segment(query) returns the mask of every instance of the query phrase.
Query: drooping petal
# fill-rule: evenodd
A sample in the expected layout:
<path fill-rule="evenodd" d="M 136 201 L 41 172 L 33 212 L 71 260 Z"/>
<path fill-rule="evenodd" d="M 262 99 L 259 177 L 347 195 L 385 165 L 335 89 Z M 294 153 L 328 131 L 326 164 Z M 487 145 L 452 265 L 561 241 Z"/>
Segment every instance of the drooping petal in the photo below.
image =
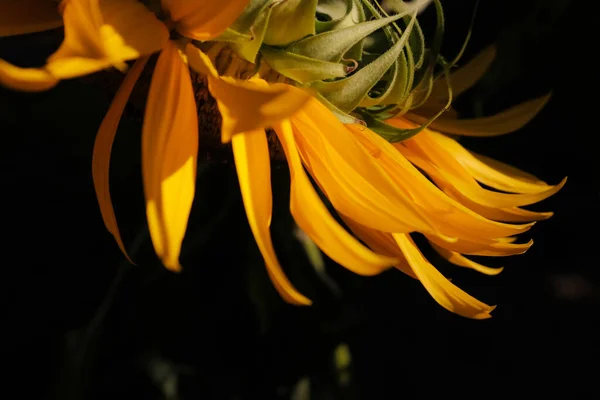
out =
<path fill-rule="evenodd" d="M 117 244 L 125 256 L 132 262 L 128 255 L 120 234 L 110 194 L 109 176 L 109 172 L 111 153 L 114 140 L 121 117 L 134 86 L 145 66 L 149 58 L 144 57 L 137 60 L 127 74 L 116 94 L 106 115 L 101 124 L 97 134 L 94 146 L 92 160 L 92 172 L 95 190 L 103 220 L 107 229 L 114 237 Z"/>
<path fill-rule="evenodd" d="M 88 74 L 113 66 L 121 69 L 125 68 L 124 62 L 145 55 L 149 55 L 161 49 L 165 44 L 168 38 L 168 32 L 165 26 L 142 4 L 136 0 L 80 0 L 67 2 L 64 8 L 65 39 L 59 49 L 49 57 L 46 69 L 60 79 L 71 78 Z"/>
<path fill-rule="evenodd" d="M 342 217 L 342 218 L 346 224 L 357 237 L 372 249 L 380 254 L 396 258 L 400 261 L 393 266 L 415 279 L 419 279 L 415 275 L 403 254 L 398 247 L 392 235 L 392 234 L 375 230 L 360 224 L 347 217 Z"/>
<path fill-rule="evenodd" d="M 490 191 L 481 187 L 472 179 L 464 179 L 443 168 L 433 164 L 415 155 L 409 151 L 403 151 L 403 154 L 414 164 L 427 173 L 428 176 L 439 186 L 450 185 L 463 195 L 477 203 L 488 207 L 503 208 L 517 207 L 529 205 L 539 202 L 557 193 L 566 183 L 566 178 L 562 180 L 559 184 L 539 193 L 511 194 Z"/>
<path fill-rule="evenodd" d="M 290 167 L 291 181 L 290 208 L 292 214 L 299 227 L 318 245 L 320 249 L 332 259 L 355 273 L 363 275 L 375 275 L 386 269 L 391 265 L 395 265 L 399 260 L 395 258 L 381 255 L 375 253 L 363 245 L 336 222 L 320 199 L 304 170 L 300 157 L 297 150 L 291 124 L 287 119 L 274 126 L 274 128 L 283 147 Z"/>
<path fill-rule="evenodd" d="M 472 119 L 456 119 L 443 116 L 434 121 L 430 126 L 431 128 L 445 133 L 478 137 L 488 137 L 497 136 L 513 132 L 521 128 L 531 121 L 546 104 L 550 98 L 550 94 L 542 97 L 527 101 L 492 116 Z M 412 113 L 407 113 L 406 117 L 421 124 L 426 123 L 428 118 L 422 117 Z"/>
<path fill-rule="evenodd" d="M 416 230 L 434 233 L 433 223 L 424 216 L 424 211 L 413 201 L 403 185 L 397 185 L 381 167 L 372 158 L 366 150 L 356 139 L 348 127 L 343 124 L 323 105 L 317 99 L 313 99 L 292 118 L 296 140 L 304 161 L 314 178 L 322 188 L 336 209 L 341 213 L 366 226 L 386 232 L 408 232 Z"/>
<path fill-rule="evenodd" d="M 198 0 L 194 1 L 186 0 L 161 0 L 163 9 L 167 11 L 171 20 L 173 21 L 178 32 L 184 36 L 194 39 L 202 41 L 213 39 L 219 35 L 235 21 L 249 2 L 249 0 Z"/>
<path fill-rule="evenodd" d="M 269 84 L 260 79 L 253 79 L 246 81 L 235 80 L 227 77 L 216 79 L 209 77 L 209 90 L 216 100 L 223 120 L 222 127 L 222 141 L 227 142 L 235 133 L 253 129 L 265 128 L 291 116 L 311 98 L 309 94 L 293 86 L 279 83 Z"/>
<path fill-rule="evenodd" d="M 31 92 L 44 91 L 50 89 L 58 84 L 59 80 L 47 71 L 41 68 L 19 68 L 0 59 L 0 85 L 16 90 Z"/>
<path fill-rule="evenodd" d="M 180 270 L 179 256 L 195 191 L 196 170 L 198 146 L 198 120 L 194 94 L 188 67 L 184 62 L 175 45 L 169 41 L 158 58 L 149 91 L 142 133 L 142 162 L 144 189 L 147 205 L 147 216 L 150 234 L 156 252 L 167 269 L 175 271 Z"/>
<path fill-rule="evenodd" d="M 65 39 L 57 51 L 49 57 L 45 66 L 41 68 L 19 68 L 0 60 L 0 83 L 14 89 L 29 91 L 39 91 L 49 89 L 61 79 L 73 78 L 96 72 L 109 67 L 115 67 L 123 70 L 127 69 L 126 61 L 154 53 L 162 48 L 168 39 L 168 30 L 143 4 L 136 0 L 77 0 L 64 3 L 64 18 Z"/>
<path fill-rule="evenodd" d="M 430 159 L 433 156 L 451 170 L 455 171 L 464 176 L 470 176 L 482 183 L 495 189 L 511 193 L 540 193 L 548 190 L 553 187 L 531 175 L 515 168 L 483 156 L 476 155 L 470 152 L 455 140 L 437 132 L 428 130 L 421 135 L 416 136 L 413 141 L 419 144 Z M 460 172 L 461 166 L 464 170 Z"/>
<path fill-rule="evenodd" d="M 453 264 L 459 266 L 472 269 L 487 275 L 496 275 L 500 273 L 504 269 L 503 267 L 497 268 L 493 268 L 485 266 L 467 258 L 460 254 L 446 249 L 431 242 L 429 243 L 435 251 L 441 256 L 448 261 Z"/>
<path fill-rule="evenodd" d="M 495 307 L 486 304 L 476 299 L 454 285 L 446 278 L 432 265 L 427 261 L 408 234 L 393 234 L 395 240 L 415 273 L 423 285 L 437 302 L 443 307 L 452 312 L 468 318 L 479 319 L 486 319 L 491 317 L 490 313 Z"/>
<path fill-rule="evenodd" d="M 420 205 L 423 211 L 429 216 L 428 220 L 434 225 L 438 233 L 457 239 L 465 239 L 485 244 L 498 237 L 511 236 L 526 231 L 531 226 L 523 225 L 510 225 L 487 220 L 448 196 L 432 183 L 399 152 L 395 147 L 373 132 L 359 125 L 347 125 L 364 147 L 389 175 L 399 187 L 404 187 L 407 192 L 407 197 L 416 204 Z"/>
<path fill-rule="evenodd" d="M 280 265 L 274 250 L 269 229 L 272 213 L 272 202 L 269 149 L 265 131 L 257 130 L 234 135 L 232 139 L 232 145 L 235 163 L 246 214 L 257 244 L 265 260 L 269 276 L 280 294 L 289 303 L 303 305 L 310 305 L 311 301 L 296 290 L 285 275 Z"/>
<path fill-rule="evenodd" d="M 37 32 L 56 28 L 62 26 L 62 19 L 59 13 L 56 2 L 49 0 L 4 0 L 0 2 L 0 37 L 12 36 Z"/>
<path fill-rule="evenodd" d="M 433 235 L 429 235 L 425 234 L 426 238 L 433 243 L 448 250 L 467 255 L 482 256 L 490 256 L 499 257 L 517 255 L 525 253 L 533 244 L 533 239 L 526 243 L 513 243 L 513 238 L 500 238 L 488 241 L 488 243 L 478 243 L 463 239 L 459 239 L 455 242 L 451 243 L 443 241 Z"/>

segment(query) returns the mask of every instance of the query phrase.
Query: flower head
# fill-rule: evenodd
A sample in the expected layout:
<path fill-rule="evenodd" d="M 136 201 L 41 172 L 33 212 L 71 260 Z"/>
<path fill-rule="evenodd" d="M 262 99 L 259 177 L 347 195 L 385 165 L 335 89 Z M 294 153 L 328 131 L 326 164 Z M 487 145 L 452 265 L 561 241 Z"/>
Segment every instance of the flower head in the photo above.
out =
<path fill-rule="evenodd" d="M 151 54 L 158 53 L 148 96 L 142 132 L 142 164 L 148 226 L 156 252 L 167 269 L 180 270 L 179 255 L 194 195 L 198 145 L 198 119 L 192 79 L 204 79 L 222 117 L 221 140 L 231 146 L 248 221 L 276 290 L 290 303 L 311 304 L 284 275 L 272 242 L 270 228 L 272 209 L 269 142 L 276 134 L 290 168 L 290 210 L 299 228 L 333 260 L 357 274 L 374 275 L 394 267 L 419 280 L 440 305 L 465 317 L 488 318 L 494 307 L 477 300 L 451 283 L 424 257 L 410 235 L 422 233 L 436 251 L 453 264 L 493 275 L 501 271 L 477 263 L 464 255 L 505 256 L 525 252 L 532 243 L 516 243 L 516 236 L 552 214 L 520 209 L 555 194 L 565 182 L 553 186 L 506 165 L 468 151 L 446 133 L 458 135 L 497 135 L 517 130 L 536 114 L 548 98 L 533 100 L 493 117 L 462 121 L 450 107 L 452 96 L 473 85 L 494 56 L 492 47 L 462 69 L 450 74 L 456 60 L 448 61 L 440 55 L 443 15 L 439 1 L 434 1 L 439 23 L 432 45 L 427 48 L 416 15 L 428 1 L 412 6 L 393 1 L 395 14 L 389 15 L 370 1 L 264 0 L 240 1 L 204 1 L 164 0 L 147 4 L 134 0 L 70 0 L 61 2 L 65 32 L 64 43 L 42 68 L 20 68 L 0 60 L 0 84 L 20 90 L 46 90 L 62 79 L 76 77 L 110 67 L 128 71 L 99 130 L 93 156 L 94 183 L 105 224 L 125 254 L 109 192 L 108 174 L 111 149 L 119 121 L 133 88 Z M 321 191 L 347 226 L 341 226 L 320 198 Z M 138 60 L 128 69 L 127 61 Z M 10 27 L 5 32 L 21 33 Z"/>

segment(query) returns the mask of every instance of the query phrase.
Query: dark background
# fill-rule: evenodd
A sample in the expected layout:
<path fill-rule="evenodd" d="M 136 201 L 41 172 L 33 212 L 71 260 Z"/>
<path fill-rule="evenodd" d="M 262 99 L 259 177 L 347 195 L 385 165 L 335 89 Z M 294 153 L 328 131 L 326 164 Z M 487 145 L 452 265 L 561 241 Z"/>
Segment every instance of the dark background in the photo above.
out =
<path fill-rule="evenodd" d="M 448 266 L 431 255 L 431 260 L 461 287 L 487 303 L 499 305 L 490 321 L 472 321 L 454 315 L 439 307 L 418 283 L 394 270 L 373 278 L 358 277 L 332 264 L 328 271 L 342 293 L 337 295 L 316 276 L 293 235 L 287 205 L 287 167 L 278 163 L 273 170 L 275 209 L 273 228 L 276 248 L 293 282 L 316 302 L 310 309 L 284 305 L 270 285 L 246 222 L 233 167 L 227 160 L 200 167 L 197 195 L 182 256 L 183 274 L 169 274 L 155 260 L 146 235 L 140 173 L 140 108 L 131 106 L 120 126 L 111 174 L 118 219 L 128 245 L 137 247 L 138 266 L 127 265 L 103 225 L 92 186 L 91 153 L 94 136 L 118 83 L 118 75 L 101 73 L 88 78 L 63 82 L 51 92 L 28 95 L 0 89 L 0 169 L 2 224 L 2 351 L 4 389 L 20 398 L 85 399 L 127 398 L 162 399 L 213 398 L 217 399 L 288 398 L 303 399 L 297 381 L 307 376 L 315 399 L 421 398 L 436 395 L 497 397 L 516 394 L 581 398 L 595 394 L 597 387 L 600 283 L 597 258 L 600 189 L 596 156 L 595 87 L 592 62 L 594 29 L 591 13 L 578 2 L 566 0 L 481 1 L 466 61 L 492 41 L 498 44 L 498 59 L 480 83 L 457 100 L 456 107 L 465 115 L 490 114 L 552 90 L 553 98 L 537 118 L 518 133 L 496 138 L 463 140 L 467 147 L 519 167 L 553 184 L 568 175 L 569 181 L 561 193 L 533 208 L 554 211 L 555 216 L 531 229 L 535 244 L 527 254 L 500 260 L 507 269 L 495 278 Z M 0 40 L 0 57 L 21 65 L 38 65 L 60 42 L 61 31 Z M 465 36 L 474 1 L 444 1 L 448 35 L 442 52 L 452 58 Z M 333 351 L 341 342 L 348 345 L 353 363 L 341 373 L 332 362 Z M 349 384 L 338 384 L 343 374 L 350 374 Z"/>

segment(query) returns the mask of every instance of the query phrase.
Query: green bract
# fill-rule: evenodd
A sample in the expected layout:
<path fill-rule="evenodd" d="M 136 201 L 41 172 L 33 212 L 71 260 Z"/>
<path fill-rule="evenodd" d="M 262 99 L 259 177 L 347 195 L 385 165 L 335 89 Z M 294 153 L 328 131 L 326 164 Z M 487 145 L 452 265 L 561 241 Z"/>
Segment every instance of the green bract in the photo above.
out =
<path fill-rule="evenodd" d="M 449 62 L 440 55 L 444 26 L 443 10 L 439 0 L 433 1 L 437 18 L 436 28 L 429 46 L 425 47 L 425 37 L 417 19 L 417 7 L 399 0 L 391 2 L 395 13 L 390 15 L 377 4 L 369 0 L 251 0 L 245 11 L 233 25 L 216 40 L 227 42 L 241 58 L 253 63 L 266 62 L 270 68 L 292 81 L 298 86 L 312 89 L 320 100 L 331 109 L 343 123 L 362 122 L 392 143 L 409 138 L 434 121 L 450 106 L 452 92 L 447 74 L 458 58 Z M 430 117 L 425 119 L 421 127 L 414 129 L 400 129 L 387 124 L 383 121 L 422 106 L 427 102 Z M 445 75 L 446 79 L 439 81 L 440 75 Z M 435 97 L 428 101 L 433 90 Z"/>

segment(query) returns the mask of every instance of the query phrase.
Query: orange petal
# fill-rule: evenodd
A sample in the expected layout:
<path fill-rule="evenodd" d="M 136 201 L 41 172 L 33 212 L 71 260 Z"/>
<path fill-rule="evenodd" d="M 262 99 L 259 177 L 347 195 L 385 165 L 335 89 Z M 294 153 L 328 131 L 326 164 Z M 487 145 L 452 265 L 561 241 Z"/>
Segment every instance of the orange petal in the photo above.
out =
<path fill-rule="evenodd" d="M 122 69 L 126 68 L 125 61 L 151 54 L 161 49 L 168 39 L 168 32 L 165 26 L 142 4 L 136 0 L 80 0 L 67 2 L 64 9 L 65 38 L 59 49 L 49 57 L 46 69 L 56 77 L 62 79 L 86 75 L 112 66 Z"/>
<path fill-rule="evenodd" d="M 338 224 L 328 211 L 316 192 L 306 174 L 296 147 L 291 124 L 287 119 L 274 127 L 285 151 L 290 168 L 291 180 L 290 210 L 299 227 L 318 245 L 320 249 L 332 259 L 353 272 L 363 275 L 376 275 L 391 265 L 398 263 L 398 259 L 377 254 L 363 245 Z"/>
<path fill-rule="evenodd" d="M 49 89 L 57 85 L 59 80 L 52 75 L 47 71 L 41 68 L 19 68 L 0 59 L 0 85 L 16 90 L 31 92 L 44 91 Z"/>
<path fill-rule="evenodd" d="M 404 186 L 396 184 L 389 175 L 367 151 L 355 137 L 349 127 L 343 124 L 323 105 L 317 99 L 313 99 L 292 118 L 299 150 L 311 174 L 322 188 L 334 206 L 339 212 L 368 227 L 387 232 L 434 231 L 433 223 L 426 218 L 422 209 L 416 205 Z"/>
<path fill-rule="evenodd" d="M 342 218 L 346 224 L 356 236 L 372 249 L 380 254 L 396 258 L 400 261 L 393 266 L 395 267 L 413 278 L 417 279 L 417 278 L 412 269 L 406 260 L 403 254 L 398 247 L 392 235 L 388 233 L 383 232 L 372 229 L 358 223 L 347 217 L 342 217 Z"/>
<path fill-rule="evenodd" d="M 268 84 L 264 80 L 256 78 L 245 81 L 237 80 L 227 77 L 223 77 L 219 79 L 209 76 L 209 90 L 217 102 L 222 118 L 222 139 L 224 143 L 228 142 L 235 133 L 267 128 L 292 115 L 312 98 L 309 93 L 292 86 L 280 83 Z"/>
<path fill-rule="evenodd" d="M 491 317 L 490 312 L 494 310 L 495 306 L 490 306 L 474 298 L 454 285 L 446 278 L 431 264 L 426 260 L 408 234 L 393 234 L 394 237 L 399 247 L 402 251 L 413 270 L 423 285 L 435 300 L 442 306 L 448 310 L 468 318 L 479 319 L 486 319 Z"/>
<path fill-rule="evenodd" d="M 487 275 L 496 275 L 500 273 L 504 269 L 503 267 L 497 268 L 491 268 L 475 262 L 465 257 L 459 253 L 447 250 L 442 247 L 430 242 L 430 244 L 435 251 L 441 256 L 448 261 L 453 264 L 459 266 L 472 269 Z"/>
<path fill-rule="evenodd" d="M 281 296 L 289 303 L 301 305 L 310 305 L 311 301 L 296 290 L 286 277 L 280 265 L 274 250 L 269 229 L 272 213 L 271 175 L 269 149 L 265 131 L 257 130 L 234 135 L 232 139 L 232 145 L 237 173 L 247 217 L 257 244 L 264 258 L 270 278 Z"/>
<path fill-rule="evenodd" d="M 150 87 L 143 126 L 142 147 L 142 164 L 149 230 L 157 254 L 168 269 L 175 271 L 180 271 L 179 256 L 195 192 L 196 169 L 198 146 L 198 120 L 194 94 L 188 67 L 184 62 L 175 45 L 169 41 L 158 58 Z"/>
<path fill-rule="evenodd" d="M 161 0 L 163 9 L 167 11 L 171 20 L 175 23 L 176 28 L 183 36 L 202 41 L 213 39 L 219 35 L 234 22 L 244 9 L 250 0 L 198 0 L 194 1 L 186 0 Z"/>
<path fill-rule="evenodd" d="M 510 225 L 487 220 L 448 196 L 433 184 L 392 145 L 373 132 L 361 126 L 353 125 L 347 125 L 364 147 L 389 175 L 397 186 L 405 188 L 407 198 L 412 202 L 420 206 L 437 231 L 436 235 L 444 235 L 448 238 L 471 240 L 475 242 L 489 243 L 494 238 L 514 235 L 526 231 L 531 226 L 525 225 Z M 419 231 L 426 234 L 426 231 Z"/>
<path fill-rule="evenodd" d="M 499 238 L 495 240 L 491 240 L 486 243 L 480 243 L 469 241 L 470 240 L 459 239 L 455 242 L 451 243 L 446 242 L 432 235 L 425 235 L 428 240 L 433 243 L 448 250 L 467 255 L 482 256 L 492 256 L 496 257 L 517 255 L 525 253 L 533 244 L 532 240 L 526 243 L 518 244 L 513 243 L 513 238 Z"/>
<path fill-rule="evenodd" d="M 59 13 L 56 2 L 49 0 L 2 0 L 0 3 L 0 37 L 18 35 L 32 33 L 56 28 L 62 26 L 62 19 Z"/>
<path fill-rule="evenodd" d="M 535 117 L 547 103 L 550 98 L 550 94 L 542 97 L 527 101 L 492 116 L 472 119 L 456 119 L 443 116 L 434 121 L 430 126 L 431 128 L 445 133 L 478 137 L 488 137 L 497 136 L 513 132 L 523 127 Z M 409 113 L 407 117 L 421 124 L 426 123 L 428 118 Z"/>
<path fill-rule="evenodd" d="M 124 110 L 133 88 L 145 66 L 149 58 L 144 57 L 137 60 L 125 77 L 115 96 L 107 113 L 101 124 L 97 134 L 94 146 L 92 160 L 92 170 L 94 185 L 102 217 L 108 230 L 114 237 L 119 247 L 128 260 L 133 263 L 128 255 L 119 232 L 110 194 L 109 175 L 109 170 L 112 147 L 120 119 Z"/>

